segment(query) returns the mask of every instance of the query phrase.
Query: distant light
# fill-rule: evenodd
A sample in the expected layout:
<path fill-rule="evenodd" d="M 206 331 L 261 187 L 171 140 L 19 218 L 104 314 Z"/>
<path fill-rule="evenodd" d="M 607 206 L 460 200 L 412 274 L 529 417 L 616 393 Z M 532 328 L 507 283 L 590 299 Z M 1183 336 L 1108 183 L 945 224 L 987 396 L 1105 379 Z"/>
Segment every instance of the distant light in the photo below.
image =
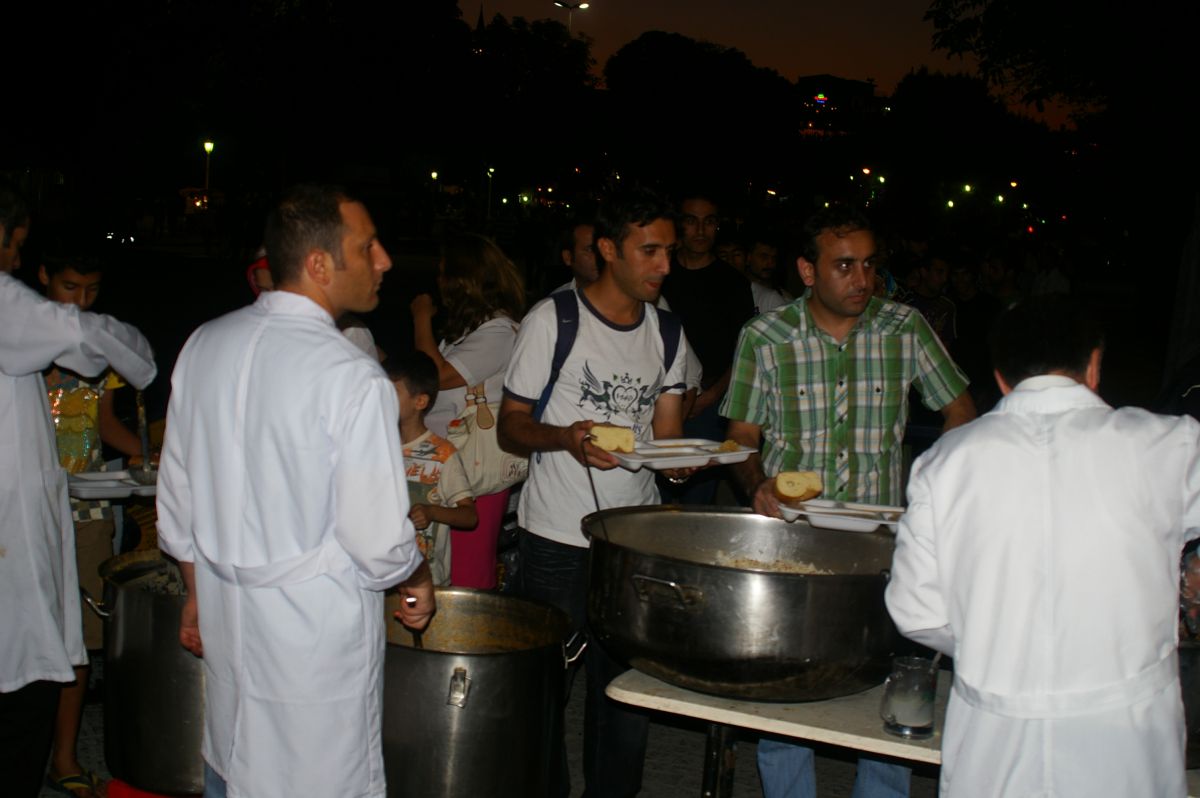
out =
<path fill-rule="evenodd" d="M 502 204 L 506 204 L 508 203 L 508 199 L 509 198 L 505 197 L 501 199 Z"/>
<path fill-rule="evenodd" d="M 1010 181 L 1010 187 L 1015 188 L 1019 187 L 1018 186 L 1018 182 L 1014 180 L 1015 181 Z"/>
<path fill-rule="evenodd" d="M 554 191 L 553 187 L 547 187 L 547 189 L 546 189 L 548 193 L 552 193 Z"/>
<path fill-rule="evenodd" d="M 1067 220 L 1067 215 L 1063 213 L 1060 217 L 1060 221 L 1066 222 Z"/>
<path fill-rule="evenodd" d="M 878 182 L 882 184 L 886 182 L 884 176 L 880 175 L 879 177 L 878 175 Z"/>
<path fill-rule="evenodd" d="M 814 95 L 814 100 L 819 104 L 825 104 L 827 101 L 827 96 L 822 92 Z"/>
<path fill-rule="evenodd" d="M 868 167 L 863 167 L 861 171 L 863 175 L 867 175 L 868 177 L 871 173 L 871 169 Z"/>
<path fill-rule="evenodd" d="M 575 167 L 574 170 L 577 174 L 581 172 L 581 171 L 580 167 Z"/>
<path fill-rule="evenodd" d="M 856 180 L 854 175 L 850 175 L 849 178 L 852 181 Z"/>
<path fill-rule="evenodd" d="M 1021 208 L 1027 210 L 1029 207 L 1028 203 L 1022 203 L 1022 204 Z"/>
<path fill-rule="evenodd" d="M 955 204 L 953 200 L 948 200 L 947 203 L 947 207 L 950 208 L 954 208 Z"/>
<path fill-rule="evenodd" d="M 826 200 L 823 207 L 828 208 L 830 207 L 830 203 L 827 201 Z"/>
<path fill-rule="evenodd" d="M 521 194 L 519 198 L 522 203 L 528 204 L 531 200 L 530 195 L 526 194 Z"/>
<path fill-rule="evenodd" d="M 767 188 L 766 193 L 771 196 L 776 196 L 777 192 L 773 189 L 768 189 Z"/>
<path fill-rule="evenodd" d="M 999 203 L 1004 203 L 1005 199 L 1006 198 L 1002 195 L 997 195 L 996 200 Z"/>
<path fill-rule="evenodd" d="M 437 171 L 433 171 L 430 173 L 431 179 L 436 181 L 438 178 L 438 173 Z"/>
<path fill-rule="evenodd" d="M 970 184 L 966 184 L 965 186 L 964 184 L 963 190 L 966 194 L 972 192 L 973 188 Z"/>
<path fill-rule="evenodd" d="M 1028 225 L 1026 229 L 1026 233 L 1033 234 L 1034 232 L 1034 228 L 1032 225 Z"/>
<path fill-rule="evenodd" d="M 208 140 L 203 143 L 203 148 L 207 154 L 211 154 L 214 148 L 214 142 Z"/>
<path fill-rule="evenodd" d="M 110 232 L 106 234 L 106 239 L 111 241 L 114 237 L 114 233 Z"/>
<path fill-rule="evenodd" d="M 487 169 L 487 173 L 489 177 L 493 176 L 495 171 L 494 167 L 488 167 Z"/>

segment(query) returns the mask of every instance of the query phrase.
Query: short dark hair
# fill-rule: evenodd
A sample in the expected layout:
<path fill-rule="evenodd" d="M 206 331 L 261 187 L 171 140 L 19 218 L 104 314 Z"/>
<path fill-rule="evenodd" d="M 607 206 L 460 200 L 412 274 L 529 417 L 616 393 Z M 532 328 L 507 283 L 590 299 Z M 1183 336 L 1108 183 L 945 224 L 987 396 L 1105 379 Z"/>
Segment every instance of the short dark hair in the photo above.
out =
<path fill-rule="evenodd" d="M 628 235 L 630 226 L 645 226 L 659 219 L 675 222 L 677 215 L 674 206 L 655 190 L 641 186 L 626 190 L 619 190 L 609 194 L 600 203 L 594 224 L 595 230 L 594 239 L 598 242 L 601 238 L 611 239 L 619 252 Z"/>
<path fill-rule="evenodd" d="M 296 280 L 300 275 L 303 260 L 312 249 L 319 249 L 331 252 L 337 265 L 342 266 L 342 240 L 344 233 L 344 223 L 340 207 L 341 203 L 355 201 L 341 186 L 314 184 L 301 184 L 291 188 L 278 205 L 269 213 L 264 234 L 264 240 L 270 273 L 276 286 Z"/>
<path fill-rule="evenodd" d="M 16 228 L 27 227 L 30 220 L 30 212 L 28 203 L 15 187 L 6 181 L 0 179 L 0 227 L 3 227 L 3 234 L 0 246 L 6 247 L 10 245 L 12 236 Z"/>
<path fill-rule="evenodd" d="M 578 216 L 570 219 L 562 226 L 559 237 L 557 254 L 563 251 L 573 251 L 575 247 L 575 230 L 582 226 L 594 226 L 592 219 Z"/>
<path fill-rule="evenodd" d="M 1011 387 L 1030 377 L 1057 372 L 1080 378 L 1086 371 L 1091 353 L 1105 344 L 1102 329 L 1092 313 L 1077 300 L 1062 294 L 1027 298 L 1003 312 L 997 320 L 990 335 L 990 344 L 993 366 Z"/>
<path fill-rule="evenodd" d="M 855 206 L 847 204 L 833 204 L 811 215 L 802 227 L 800 245 L 801 257 L 813 264 L 817 263 L 820 254 L 817 239 L 823 231 L 830 230 L 840 236 L 850 232 L 863 231 L 874 233 L 874 228 L 865 214 Z"/>
<path fill-rule="evenodd" d="M 45 270 L 48 276 L 53 276 L 71 268 L 82 276 L 104 271 L 105 265 L 97 245 L 76 231 L 53 236 L 44 248 L 40 264 Z"/>
<path fill-rule="evenodd" d="M 439 380 L 437 367 L 430 355 L 418 350 L 412 350 L 406 354 L 388 357 L 383 363 L 385 371 L 390 380 L 402 382 L 411 396 L 418 396 L 425 393 L 429 398 L 426 412 L 432 407 L 436 400 L 439 390 Z"/>

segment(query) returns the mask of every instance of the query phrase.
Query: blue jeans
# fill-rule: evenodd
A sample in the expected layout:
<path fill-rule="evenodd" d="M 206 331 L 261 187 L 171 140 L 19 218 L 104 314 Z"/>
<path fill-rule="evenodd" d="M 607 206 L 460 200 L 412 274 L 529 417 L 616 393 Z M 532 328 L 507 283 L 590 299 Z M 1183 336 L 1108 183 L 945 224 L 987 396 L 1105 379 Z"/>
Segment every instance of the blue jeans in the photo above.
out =
<path fill-rule="evenodd" d="M 568 613 L 573 630 L 588 632 L 588 645 L 583 657 L 586 670 L 586 691 L 584 725 L 584 774 L 586 798 L 631 798 L 640 791 L 649 726 L 649 716 L 629 709 L 604 694 L 608 683 L 628 668 L 608 655 L 588 629 L 586 617 L 589 550 L 548 540 L 522 529 L 519 536 L 521 596 L 545 601 Z M 551 777 L 551 795 L 562 798 L 569 794 L 569 776 L 566 765 L 565 740 L 560 739 L 561 753 L 553 758 L 559 763 Z"/>
<path fill-rule="evenodd" d="M 205 761 L 204 766 L 204 787 L 203 798 L 226 798 L 226 782 Z"/>
<path fill-rule="evenodd" d="M 815 798 L 816 792 L 813 749 L 765 737 L 758 740 L 757 759 L 764 798 Z M 852 798 L 908 798 L 911 773 L 911 768 L 860 755 Z"/>

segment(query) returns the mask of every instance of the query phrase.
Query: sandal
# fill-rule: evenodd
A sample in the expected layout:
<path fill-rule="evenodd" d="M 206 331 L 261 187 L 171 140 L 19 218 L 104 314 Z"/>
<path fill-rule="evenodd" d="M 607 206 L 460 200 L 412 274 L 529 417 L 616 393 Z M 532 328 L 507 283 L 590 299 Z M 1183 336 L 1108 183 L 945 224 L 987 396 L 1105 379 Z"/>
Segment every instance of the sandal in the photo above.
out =
<path fill-rule="evenodd" d="M 105 798 L 107 794 L 106 784 L 92 771 L 68 775 L 53 779 L 48 773 L 45 778 L 46 786 L 56 791 L 73 798 Z"/>

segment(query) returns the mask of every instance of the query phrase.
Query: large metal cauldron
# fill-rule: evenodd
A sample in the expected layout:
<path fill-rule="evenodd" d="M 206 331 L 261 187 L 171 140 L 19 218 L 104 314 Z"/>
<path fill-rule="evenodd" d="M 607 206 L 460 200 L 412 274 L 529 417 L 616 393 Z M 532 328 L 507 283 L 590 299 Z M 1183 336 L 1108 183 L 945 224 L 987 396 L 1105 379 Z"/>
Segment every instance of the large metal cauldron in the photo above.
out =
<path fill-rule="evenodd" d="M 570 626 L 566 614 L 548 604 L 463 588 L 445 588 L 436 591 L 437 612 L 421 637 L 421 649 L 414 648 L 412 633 L 392 618 L 400 599 L 388 596 L 388 644 L 385 661 L 383 746 L 389 797 L 525 798 L 549 794 L 550 760 L 563 731 L 564 644 Z"/>
<path fill-rule="evenodd" d="M 140 789 L 157 793 L 187 794 L 203 792 L 203 761 L 200 754 L 204 717 L 204 687 L 202 661 L 183 649 L 179 641 L 179 620 L 186 595 L 178 568 L 157 551 L 140 551 L 111 558 L 99 568 L 107 586 L 103 611 L 107 616 L 105 650 L 104 701 L 106 763 L 112 775 Z"/>
<path fill-rule="evenodd" d="M 637 669 L 678 686 L 725 697 L 756 700 L 807 701 L 851 694 L 882 683 L 900 638 L 887 612 L 883 596 L 893 552 L 893 537 L 885 532 L 861 533 L 815 529 L 802 522 L 788 523 L 739 509 L 686 509 L 664 506 L 605 510 L 583 518 L 583 530 L 591 539 L 589 622 L 606 646 Z M 820 575 L 795 572 L 799 562 L 833 573 Z"/>

